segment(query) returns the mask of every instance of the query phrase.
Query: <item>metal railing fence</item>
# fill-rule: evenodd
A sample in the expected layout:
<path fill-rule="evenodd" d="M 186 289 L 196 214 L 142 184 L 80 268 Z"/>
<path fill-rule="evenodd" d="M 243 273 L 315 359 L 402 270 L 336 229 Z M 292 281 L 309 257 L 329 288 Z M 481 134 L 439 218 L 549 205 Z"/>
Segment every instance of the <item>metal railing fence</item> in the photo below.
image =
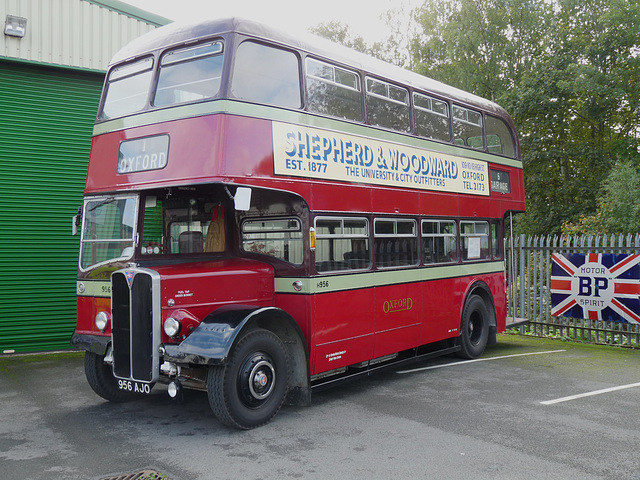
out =
<path fill-rule="evenodd" d="M 507 323 L 518 324 L 526 320 L 529 325 L 517 327 L 521 333 L 564 338 L 592 343 L 617 345 L 640 348 L 640 324 L 551 316 L 551 258 L 553 253 L 569 254 L 580 253 L 589 253 L 636 254 L 640 253 L 640 233 L 635 235 L 555 236 L 528 236 L 522 235 L 505 240 L 505 259 L 507 286 Z"/>

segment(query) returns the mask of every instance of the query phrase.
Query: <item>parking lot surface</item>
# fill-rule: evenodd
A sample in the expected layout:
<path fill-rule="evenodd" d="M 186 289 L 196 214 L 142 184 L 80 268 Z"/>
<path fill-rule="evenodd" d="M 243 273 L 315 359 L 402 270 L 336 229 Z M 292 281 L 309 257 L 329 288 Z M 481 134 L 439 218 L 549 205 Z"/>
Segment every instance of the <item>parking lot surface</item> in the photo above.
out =
<path fill-rule="evenodd" d="M 461 478 L 490 479 L 640 479 L 640 351 L 504 335 L 479 361 L 463 362 L 450 356 L 394 370 L 314 394 L 311 408 L 285 406 L 270 424 L 244 433 L 221 426 L 211 414 L 205 393 L 189 392 L 182 404 L 171 400 L 161 385 L 143 400 L 125 404 L 109 404 L 94 394 L 84 379 L 82 353 L 0 357 L 0 479 L 101 479 L 152 469 L 172 480 L 249 479 L 438 479 Z"/>

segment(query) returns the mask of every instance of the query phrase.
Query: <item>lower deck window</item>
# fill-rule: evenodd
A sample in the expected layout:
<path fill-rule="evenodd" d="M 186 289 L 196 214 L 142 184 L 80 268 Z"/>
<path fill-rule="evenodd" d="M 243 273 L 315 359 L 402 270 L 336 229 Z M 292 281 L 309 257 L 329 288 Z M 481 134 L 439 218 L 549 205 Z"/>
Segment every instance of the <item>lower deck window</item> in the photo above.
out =
<path fill-rule="evenodd" d="M 301 265 L 303 261 L 303 254 L 302 231 L 300 220 L 296 218 L 266 219 L 254 219 L 245 221 L 242 226 L 242 249 L 247 252 L 271 256 L 296 265 Z"/>
<path fill-rule="evenodd" d="M 494 258 L 502 258 L 502 246 L 503 242 L 499 224 L 495 222 L 491 223 L 492 249 L 492 254 Z"/>
<path fill-rule="evenodd" d="M 363 218 L 318 217 L 315 221 L 317 243 L 315 252 L 316 270 L 320 272 L 361 269 L 368 268 L 370 264 L 369 243 L 369 233 L 368 220 Z"/>
<path fill-rule="evenodd" d="M 381 268 L 416 265 L 418 264 L 418 247 L 416 222 L 413 220 L 399 220 L 375 219 L 375 251 L 376 265 Z"/>
<path fill-rule="evenodd" d="M 462 221 L 460 224 L 461 232 L 462 254 L 463 260 L 472 260 L 489 259 L 491 254 L 489 246 L 489 224 L 485 221 Z"/>
<path fill-rule="evenodd" d="M 449 220 L 423 220 L 422 225 L 423 261 L 427 264 L 457 262 L 458 258 L 457 249 L 457 231 L 455 221 Z"/>

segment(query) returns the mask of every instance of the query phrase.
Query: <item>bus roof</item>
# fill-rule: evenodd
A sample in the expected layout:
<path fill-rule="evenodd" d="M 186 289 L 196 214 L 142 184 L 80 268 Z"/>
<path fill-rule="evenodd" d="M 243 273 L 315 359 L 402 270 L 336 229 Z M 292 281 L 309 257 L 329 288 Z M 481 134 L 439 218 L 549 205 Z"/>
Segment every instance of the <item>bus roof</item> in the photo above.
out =
<path fill-rule="evenodd" d="M 495 103 L 483 98 L 397 66 L 372 57 L 314 35 L 308 34 L 294 36 L 265 24 L 241 18 L 212 19 L 196 23 L 186 23 L 176 22 L 151 31 L 126 45 L 112 58 L 111 65 L 135 58 L 154 51 L 200 39 L 210 38 L 215 35 L 233 32 L 260 39 L 268 40 L 284 46 L 290 47 L 356 69 L 384 78 L 390 81 L 445 97 L 461 103 L 472 105 L 508 118 L 506 111 Z"/>

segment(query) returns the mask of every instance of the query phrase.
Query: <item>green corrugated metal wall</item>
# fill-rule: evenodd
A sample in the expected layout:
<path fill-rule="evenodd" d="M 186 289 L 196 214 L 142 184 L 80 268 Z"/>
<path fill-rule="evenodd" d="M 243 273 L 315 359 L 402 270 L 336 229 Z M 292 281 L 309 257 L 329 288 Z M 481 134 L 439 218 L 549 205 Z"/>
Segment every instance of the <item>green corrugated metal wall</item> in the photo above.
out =
<path fill-rule="evenodd" d="M 91 134 L 103 78 L 100 74 L 17 63 L 0 59 L 0 353 L 35 351 L 69 348 L 69 341 L 75 325 L 77 261 L 79 238 L 71 236 L 71 219 L 81 205 L 91 140 Z"/>

